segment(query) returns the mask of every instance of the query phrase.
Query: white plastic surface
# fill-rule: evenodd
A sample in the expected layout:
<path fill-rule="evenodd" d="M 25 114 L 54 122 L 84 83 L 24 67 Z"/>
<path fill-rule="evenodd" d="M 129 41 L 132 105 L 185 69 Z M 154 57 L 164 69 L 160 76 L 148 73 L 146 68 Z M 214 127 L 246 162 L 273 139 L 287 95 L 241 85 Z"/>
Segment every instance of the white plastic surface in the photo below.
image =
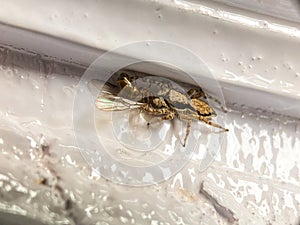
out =
<path fill-rule="evenodd" d="M 35 0 L 27 1 L 2 1 L 0 9 L 0 21 L 11 26 L 1 25 L 0 72 L 0 211 L 23 215 L 50 224 L 245 224 L 299 224 L 300 178 L 300 132 L 299 111 L 300 35 L 299 24 L 210 2 L 174 1 L 116 1 L 49 1 L 41 3 Z M 73 99 L 77 84 L 86 66 L 102 52 L 127 43 L 147 39 L 157 39 L 182 45 L 196 53 L 207 65 L 222 85 L 229 111 L 224 125 L 230 130 L 215 162 L 205 172 L 199 173 L 199 158 L 195 158 L 181 171 L 165 183 L 143 188 L 135 188 L 116 185 L 96 175 L 81 156 L 75 141 L 72 123 Z M 181 80 L 179 74 L 174 71 L 166 71 L 157 66 L 155 75 L 164 75 Z M 126 151 L 113 152 L 124 158 L 128 157 Z M 23 28 L 39 33 L 25 32 L 15 27 Z M 199 124 L 193 124 L 192 129 L 198 129 Z M 201 146 L 199 153 L 205 151 L 205 146 Z M 138 70 L 153 70 L 143 67 Z M 199 195 L 201 184 L 204 188 Z M 106 125 L 111 126 L 109 119 Z"/>
<path fill-rule="evenodd" d="M 300 110 L 297 102 L 300 97 L 298 86 L 300 85 L 300 67 L 298 61 L 300 57 L 300 35 L 299 24 L 247 11 L 208 1 L 146 1 L 135 0 L 121 1 L 117 0 L 107 1 L 99 1 L 91 0 L 85 1 L 67 2 L 57 0 L 41 4 L 36 0 L 24 1 L 18 0 L 2 2 L 0 10 L 0 20 L 4 23 L 53 36 L 102 50 L 110 50 L 119 46 L 137 41 L 152 40 L 161 40 L 181 45 L 195 53 L 211 70 L 220 82 L 224 82 L 224 93 L 226 98 L 233 103 L 238 102 L 245 102 L 255 108 L 270 109 L 277 112 L 294 116 L 299 115 Z M 48 48 L 39 44 L 30 42 L 30 47 L 45 54 L 54 55 L 60 54 L 63 59 L 68 58 L 75 62 L 87 65 L 97 58 L 96 52 L 80 54 L 74 52 L 71 57 L 68 51 L 60 51 L 60 47 Z M 231 85 L 247 89 L 275 94 L 281 103 L 280 108 L 270 97 L 268 101 L 260 101 L 260 97 L 254 96 L 255 101 L 248 98 L 249 93 L 231 91 Z M 18 35 L 3 36 L 3 43 L 11 43 L 16 46 L 25 41 Z M 292 110 L 284 110 L 292 105 Z M 296 10 L 296 6 L 290 10 Z"/>

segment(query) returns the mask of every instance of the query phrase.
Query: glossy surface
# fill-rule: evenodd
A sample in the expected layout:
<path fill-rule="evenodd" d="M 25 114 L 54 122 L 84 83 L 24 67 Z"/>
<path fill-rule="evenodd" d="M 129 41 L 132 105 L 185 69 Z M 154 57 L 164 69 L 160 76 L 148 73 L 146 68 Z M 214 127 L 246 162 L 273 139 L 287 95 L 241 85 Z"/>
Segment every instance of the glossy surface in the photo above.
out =
<path fill-rule="evenodd" d="M 1 25 L 1 41 L 4 47 L 0 49 L 0 210 L 34 219 L 49 224 L 223 224 L 298 224 L 300 215 L 300 171 L 299 72 L 299 24 L 208 2 L 176 1 L 127 1 L 128 8 L 116 1 L 93 1 L 72 3 L 57 1 L 41 5 L 33 0 L 26 1 L 3 2 L 0 12 L 1 22 L 66 39 L 62 40 Z M 185 167 L 168 181 L 148 187 L 136 188 L 117 185 L 97 175 L 82 157 L 75 141 L 72 120 L 73 102 L 77 84 L 87 65 L 101 52 L 131 41 L 144 40 L 148 38 L 174 42 L 193 50 L 207 64 L 222 86 L 229 111 L 224 123 L 229 130 L 214 163 L 204 171 L 199 172 L 199 166 L 207 146 L 203 142 Z M 180 74 L 156 66 L 156 74 L 181 80 Z M 129 158 L 128 152 L 115 149 L 113 153 L 121 159 Z M 101 124 L 104 131 L 110 122 L 108 117 L 106 123 Z M 196 130 L 203 124 L 194 124 L 191 129 Z M 5 221 L 12 220 L 12 215 L 8 214 Z M 23 10 L 35 6 L 36 11 Z M 151 157 L 154 163 L 161 158 Z M 150 68 L 140 67 L 145 73 Z M 92 49 L 78 44 L 89 45 Z M 199 195 L 201 184 L 203 189 Z"/>
<path fill-rule="evenodd" d="M 73 134 L 71 116 L 74 91 L 79 78 L 80 69 L 62 66 L 58 64 L 51 65 L 38 59 L 13 54 L 8 50 L 4 50 L 11 58 L 16 60 L 20 57 L 32 66 L 31 70 L 18 67 L 18 61 L 14 61 L 17 65 L 5 63 L 1 68 L 1 131 L 1 182 L 1 202 L 0 206 L 2 210 L 32 217 L 50 224 L 66 223 L 105 224 L 148 224 L 153 223 L 173 224 L 179 221 L 183 224 L 226 224 L 230 218 L 226 218 L 226 209 L 233 212 L 234 223 L 243 224 L 263 224 L 269 222 L 273 224 L 293 224 L 299 216 L 299 165 L 300 125 L 299 120 L 260 111 L 249 110 L 245 107 L 229 112 L 225 124 L 230 130 L 214 163 L 204 172 L 199 171 L 199 161 L 206 147 L 201 145 L 199 149 L 186 167 L 168 181 L 157 185 L 141 188 L 134 188 L 116 185 L 94 174 L 77 149 Z M 198 193 L 202 182 L 204 189 L 223 207 L 217 212 L 211 202 Z M 39 69 L 50 66 L 52 72 L 45 73 Z M 58 71 L 73 71 L 68 75 L 63 75 Z M 45 144 L 49 144 L 49 149 L 42 148 Z M 9 91 L 15 95 L 3 95 Z M 196 129 L 199 125 L 193 124 L 192 129 Z M 116 154 L 122 158 L 122 151 Z M 47 182 L 41 181 L 47 178 Z"/>
<path fill-rule="evenodd" d="M 30 50 L 34 49 L 38 52 L 59 57 L 78 63 L 88 65 L 104 50 L 110 50 L 131 42 L 150 40 L 159 40 L 174 43 L 189 49 L 198 56 L 210 69 L 219 81 L 224 83 L 224 92 L 227 102 L 243 104 L 294 116 L 299 115 L 300 111 L 299 101 L 300 69 L 298 61 L 300 57 L 300 32 L 298 23 L 280 19 L 220 4 L 210 1 L 186 1 L 182 0 L 152 1 L 130 0 L 126 2 L 126 7 L 123 1 L 116 0 L 108 1 L 99 1 L 91 0 L 83 2 L 63 2 L 58 0 L 41 4 L 37 0 L 23 1 L 19 0 L 11 2 L 4 1 L 0 10 L 0 18 L 3 23 L 60 38 L 94 48 L 89 54 L 87 50 L 71 53 L 75 46 L 62 51 L 62 47 L 67 45 L 65 42 L 49 49 L 44 41 L 52 39 L 48 37 L 35 42 L 27 41 L 23 34 L 13 35 L 8 35 L 4 32 L 2 43 L 9 43 L 17 47 L 30 46 Z M 260 101 L 259 95 L 255 96 L 255 92 L 263 92 L 277 95 L 280 105 L 270 97 L 267 101 Z M 255 100 L 249 98 L 249 93 L 253 94 Z M 299 8 L 290 7 L 293 12 Z M 11 16 L 11 12 L 15 12 L 14 17 Z M 237 88 L 231 88 L 232 84 Z M 289 5 L 294 5 L 292 1 Z"/>

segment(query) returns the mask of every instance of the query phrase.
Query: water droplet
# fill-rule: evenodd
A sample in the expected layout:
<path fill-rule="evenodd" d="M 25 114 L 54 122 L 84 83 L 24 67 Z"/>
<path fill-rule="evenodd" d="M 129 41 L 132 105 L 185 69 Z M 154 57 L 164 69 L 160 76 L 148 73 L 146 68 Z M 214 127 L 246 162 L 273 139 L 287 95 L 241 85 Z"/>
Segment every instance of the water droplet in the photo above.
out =
<path fill-rule="evenodd" d="M 32 148 L 36 148 L 37 146 L 37 142 L 30 136 L 25 137 L 30 141 L 30 147 Z"/>
<path fill-rule="evenodd" d="M 259 23 L 262 27 L 267 28 L 268 28 L 268 22 L 266 21 L 260 21 Z"/>
<path fill-rule="evenodd" d="M 224 62 L 228 61 L 228 57 L 227 59 L 223 54 L 222 61 Z"/>
<path fill-rule="evenodd" d="M 122 216 L 121 215 L 120 220 L 122 223 L 128 223 L 128 219 L 126 217 Z"/>
<path fill-rule="evenodd" d="M 56 12 L 54 13 L 51 15 L 50 14 L 50 19 L 53 20 L 58 18 L 58 14 Z"/>
<path fill-rule="evenodd" d="M 283 63 L 283 66 L 289 70 L 292 70 L 293 67 L 288 63 Z"/>
<path fill-rule="evenodd" d="M 68 95 L 69 95 L 69 96 L 73 94 L 73 89 L 70 87 L 66 86 L 64 87 L 63 88 L 63 92 Z"/>
<path fill-rule="evenodd" d="M 258 61 L 262 59 L 262 57 L 260 56 L 254 56 L 250 59 L 253 61 Z"/>
<path fill-rule="evenodd" d="M 10 69 L 6 70 L 5 73 L 6 77 L 10 78 L 14 77 L 12 76 L 14 75 L 12 70 Z"/>

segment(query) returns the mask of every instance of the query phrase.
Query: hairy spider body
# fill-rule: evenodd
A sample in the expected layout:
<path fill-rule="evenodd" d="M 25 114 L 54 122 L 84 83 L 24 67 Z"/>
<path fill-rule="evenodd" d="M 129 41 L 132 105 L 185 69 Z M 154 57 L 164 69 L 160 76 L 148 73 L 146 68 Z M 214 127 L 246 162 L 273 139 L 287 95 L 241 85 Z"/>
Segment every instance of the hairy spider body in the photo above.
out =
<path fill-rule="evenodd" d="M 114 85 L 115 90 L 110 92 L 106 90 L 105 94 L 100 96 L 98 102 L 102 103 L 101 98 L 105 98 L 111 101 L 113 100 L 121 104 L 125 105 L 125 107 L 121 107 L 122 110 L 137 108 L 148 114 L 152 115 L 160 120 L 172 120 L 176 118 L 187 122 L 186 133 L 183 143 L 184 147 L 190 132 L 191 122 L 194 121 L 201 121 L 211 126 L 219 128 L 225 131 L 229 130 L 211 121 L 211 119 L 216 116 L 216 114 L 212 107 L 208 104 L 206 94 L 200 87 L 196 89 L 194 88 L 187 91 L 187 92 L 174 82 L 164 78 L 158 78 L 154 76 L 149 76 L 140 78 L 128 75 L 127 73 L 121 73 L 117 80 L 116 85 Z M 114 105 L 108 107 L 98 103 L 98 108 L 101 110 L 118 110 L 118 108 Z M 117 96 L 111 93 L 118 93 Z"/>

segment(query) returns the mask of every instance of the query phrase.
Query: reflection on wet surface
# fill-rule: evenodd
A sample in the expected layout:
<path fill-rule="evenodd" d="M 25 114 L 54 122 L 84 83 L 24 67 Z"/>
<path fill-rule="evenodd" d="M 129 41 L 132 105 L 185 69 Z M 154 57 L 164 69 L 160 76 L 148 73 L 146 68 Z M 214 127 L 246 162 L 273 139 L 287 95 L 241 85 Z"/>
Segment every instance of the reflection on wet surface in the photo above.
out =
<path fill-rule="evenodd" d="M 192 159 L 182 170 L 166 182 L 148 187 L 136 188 L 120 186 L 98 176 L 92 171 L 79 152 L 74 138 L 71 118 L 74 93 L 79 77 L 62 75 L 60 71 L 72 71 L 69 73 L 79 75 L 82 71 L 55 64 L 50 73 L 40 69 L 39 59 L 32 57 L 26 64 L 32 65 L 31 69 L 15 66 L 12 62 L 18 62 L 20 56 L 12 54 L 12 58 L 6 57 L 0 68 L 0 112 L 0 210 L 6 212 L 32 217 L 49 224 L 118 224 L 291 224 L 296 224 L 300 215 L 299 207 L 300 197 L 300 151 L 300 120 L 238 105 L 230 107 L 224 122 L 229 129 L 214 162 L 204 172 L 199 172 L 199 162 L 206 146 L 200 145 Z M 204 198 L 198 191 L 203 182 L 208 198 Z M 234 215 L 235 220 L 229 220 L 223 217 L 226 213 L 223 208 Z M 43 66 L 48 67 L 47 61 Z M 193 124 L 194 128 L 200 124 Z"/>

